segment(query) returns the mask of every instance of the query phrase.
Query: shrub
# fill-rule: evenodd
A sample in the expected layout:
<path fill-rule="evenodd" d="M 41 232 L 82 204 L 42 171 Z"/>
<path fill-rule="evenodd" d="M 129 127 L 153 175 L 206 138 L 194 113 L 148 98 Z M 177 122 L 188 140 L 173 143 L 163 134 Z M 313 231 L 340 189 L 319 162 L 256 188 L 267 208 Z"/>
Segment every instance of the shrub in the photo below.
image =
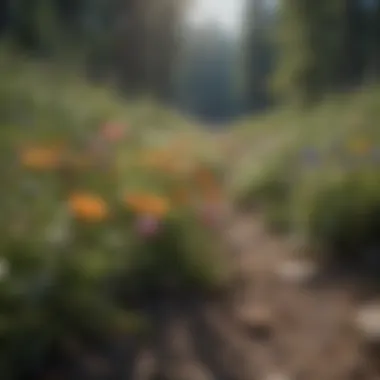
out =
<path fill-rule="evenodd" d="M 310 207 L 306 210 L 309 214 L 307 221 L 308 234 L 312 240 L 322 242 L 328 251 L 334 253 L 332 259 L 338 259 L 341 264 L 354 265 L 362 264 L 366 260 L 365 255 L 366 250 L 379 247 L 380 217 L 380 198 L 379 194 L 380 184 L 380 178 L 377 173 L 358 173 L 345 176 L 339 181 L 326 185 L 321 191 L 314 194 L 309 201 Z"/>
<path fill-rule="evenodd" d="M 264 210 L 267 221 L 271 224 L 275 221 L 298 235 L 306 237 L 312 245 L 323 248 L 325 259 L 339 262 L 342 267 L 348 264 L 356 268 L 365 262 L 379 271 L 379 242 L 378 238 L 380 213 L 379 182 L 379 149 L 376 145 L 380 137 L 376 126 L 378 117 L 379 89 L 373 88 L 354 95 L 346 96 L 323 104 L 302 114 L 292 113 L 288 115 L 279 113 L 262 120 L 261 137 L 257 138 L 259 126 L 253 128 L 251 144 L 252 157 L 261 149 L 262 141 L 275 141 L 277 133 L 287 133 L 292 139 L 287 140 L 266 152 L 265 156 L 252 161 L 252 165 L 245 167 L 243 186 L 238 187 L 237 199 L 259 203 Z M 307 157 L 300 155 L 305 148 L 313 148 L 315 153 L 314 157 Z M 246 138 L 248 142 L 248 133 L 245 127 Z"/>

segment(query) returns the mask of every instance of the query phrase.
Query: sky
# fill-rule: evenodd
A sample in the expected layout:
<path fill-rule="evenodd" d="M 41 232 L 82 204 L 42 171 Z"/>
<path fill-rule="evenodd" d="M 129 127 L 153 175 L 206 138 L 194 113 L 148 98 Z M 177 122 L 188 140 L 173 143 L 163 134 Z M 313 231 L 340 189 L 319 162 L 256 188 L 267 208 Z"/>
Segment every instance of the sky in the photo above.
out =
<path fill-rule="evenodd" d="M 201 26 L 206 23 L 212 22 L 216 22 L 227 31 L 235 34 L 235 33 L 239 32 L 244 1 L 245 0 L 193 0 L 194 4 L 189 13 L 189 22 L 192 26 L 197 27 Z"/>

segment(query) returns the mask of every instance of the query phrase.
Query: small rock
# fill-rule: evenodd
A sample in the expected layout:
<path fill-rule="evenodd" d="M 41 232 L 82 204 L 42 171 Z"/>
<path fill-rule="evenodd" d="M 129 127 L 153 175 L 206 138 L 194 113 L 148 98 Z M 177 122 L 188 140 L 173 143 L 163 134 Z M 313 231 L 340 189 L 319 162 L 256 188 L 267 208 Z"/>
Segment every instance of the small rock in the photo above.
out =
<path fill-rule="evenodd" d="M 86 372 L 91 376 L 98 376 L 101 378 L 107 376 L 112 372 L 111 368 L 111 364 L 108 361 L 108 360 L 100 356 L 96 355 L 86 355 L 83 362 Z"/>
<path fill-rule="evenodd" d="M 359 331 L 362 333 L 364 340 L 364 350 L 367 357 L 370 365 L 377 374 L 380 374 L 380 363 L 379 359 L 380 355 L 380 304 L 373 304 L 365 307 L 361 309 L 358 313 L 355 321 Z"/>
<path fill-rule="evenodd" d="M 308 242 L 306 238 L 297 234 L 292 234 L 288 239 L 288 243 L 290 250 L 297 254 L 302 254 L 306 252 L 308 250 L 309 246 Z"/>
<path fill-rule="evenodd" d="M 269 309 L 263 308 L 254 308 L 253 310 L 247 311 L 242 313 L 242 320 L 249 332 L 253 339 L 257 339 L 261 341 L 265 341 L 269 340 L 273 336 L 274 324 L 274 318 L 273 314 Z"/>
<path fill-rule="evenodd" d="M 380 304 L 373 304 L 364 307 L 358 312 L 355 320 L 356 324 L 360 331 L 367 339 L 379 341 L 380 343 Z"/>
<path fill-rule="evenodd" d="M 177 365 L 171 368 L 167 369 L 163 372 L 157 372 L 151 376 L 150 380 L 214 380 L 213 375 L 207 371 L 206 371 L 194 364 L 187 363 L 184 365 Z"/>
<path fill-rule="evenodd" d="M 281 373 L 273 373 L 264 378 L 266 379 L 264 380 L 291 380 L 291 379 L 288 375 Z"/>
<path fill-rule="evenodd" d="M 300 283 L 308 280 L 312 278 L 316 274 L 317 270 L 316 266 L 313 262 L 305 260 L 298 260 L 294 259 L 280 263 L 276 271 L 279 276 L 284 280 L 289 281 L 293 283 Z"/>
<path fill-rule="evenodd" d="M 157 364 L 155 358 L 153 354 L 149 349 L 144 349 L 140 354 L 137 359 L 135 368 L 134 369 L 134 374 L 133 379 L 144 380 L 149 380 L 154 378 L 155 372 L 157 370 L 156 366 Z"/>

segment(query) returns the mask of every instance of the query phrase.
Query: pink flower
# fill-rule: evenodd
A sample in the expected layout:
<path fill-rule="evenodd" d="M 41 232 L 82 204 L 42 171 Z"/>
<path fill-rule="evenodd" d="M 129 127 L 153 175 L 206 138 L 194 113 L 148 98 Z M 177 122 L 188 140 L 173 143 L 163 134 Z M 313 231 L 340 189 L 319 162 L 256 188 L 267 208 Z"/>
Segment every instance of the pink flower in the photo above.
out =
<path fill-rule="evenodd" d="M 126 132 L 128 128 L 124 125 L 117 123 L 114 122 L 110 122 L 105 124 L 102 128 L 101 133 L 102 137 L 108 141 L 113 142 L 118 141 L 124 137 Z"/>
<path fill-rule="evenodd" d="M 95 136 L 89 141 L 88 146 L 88 150 L 89 154 L 93 157 L 98 164 L 102 165 L 106 165 L 109 159 L 112 152 L 109 146 L 105 141 L 100 139 L 99 136 Z"/>
<path fill-rule="evenodd" d="M 137 220 L 137 225 L 136 223 L 137 230 L 139 234 L 145 237 L 150 237 L 155 235 L 158 233 L 160 225 L 159 224 L 159 220 L 156 218 L 150 215 L 143 215 L 145 216 L 140 216 Z"/>
<path fill-rule="evenodd" d="M 89 143 L 89 149 L 91 153 L 98 157 L 104 156 L 107 151 L 108 148 L 106 144 L 97 136 L 96 136 L 92 138 Z"/>
<path fill-rule="evenodd" d="M 218 206 L 213 204 L 206 204 L 201 207 L 200 212 L 200 216 L 203 223 L 207 226 L 213 228 L 217 226 L 219 224 L 220 220 L 220 211 Z"/>

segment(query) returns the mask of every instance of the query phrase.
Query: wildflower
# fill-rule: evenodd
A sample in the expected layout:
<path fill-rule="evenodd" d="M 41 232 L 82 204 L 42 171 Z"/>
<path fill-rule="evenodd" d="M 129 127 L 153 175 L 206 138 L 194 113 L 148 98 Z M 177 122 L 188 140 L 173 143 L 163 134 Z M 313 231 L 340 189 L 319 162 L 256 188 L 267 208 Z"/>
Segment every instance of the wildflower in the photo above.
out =
<path fill-rule="evenodd" d="M 211 227 L 216 227 L 219 223 L 220 221 L 221 211 L 217 204 L 203 204 L 200 208 L 199 212 L 201 220 L 206 226 Z"/>
<path fill-rule="evenodd" d="M 320 160 L 319 157 L 318 151 L 312 148 L 304 148 L 301 153 L 301 157 L 304 163 L 308 165 L 318 165 Z"/>
<path fill-rule="evenodd" d="M 144 154 L 141 160 L 142 165 L 165 172 L 172 172 L 175 167 L 175 159 L 170 152 L 162 150 L 163 151 L 151 151 Z"/>
<path fill-rule="evenodd" d="M 132 209 L 136 214 L 145 215 L 151 215 L 155 217 L 160 218 L 164 217 L 168 212 L 170 208 L 169 202 L 166 198 L 162 197 L 152 194 L 142 194 L 132 194 L 126 195 L 125 200 L 126 205 Z"/>
<path fill-rule="evenodd" d="M 187 189 L 183 187 L 175 190 L 172 197 L 174 203 L 179 205 L 183 205 L 189 202 L 190 195 Z"/>
<path fill-rule="evenodd" d="M 372 155 L 373 163 L 375 164 L 379 164 L 380 162 L 380 149 L 379 147 L 375 147 L 372 151 Z"/>
<path fill-rule="evenodd" d="M 371 145 L 369 140 L 364 138 L 360 138 L 349 142 L 349 148 L 350 152 L 358 156 L 362 156 L 366 154 L 370 151 L 371 147 L 370 145 Z"/>
<path fill-rule="evenodd" d="M 105 142 L 97 136 L 92 137 L 88 142 L 87 148 L 90 154 L 96 157 L 104 157 L 107 153 L 109 148 Z"/>
<path fill-rule="evenodd" d="M 98 222 L 104 220 L 108 215 L 108 208 L 105 202 L 101 197 L 94 195 L 86 193 L 75 193 L 70 196 L 69 201 L 69 207 L 72 213 L 79 219 L 90 222 Z"/>
<path fill-rule="evenodd" d="M 111 123 L 106 123 L 102 128 L 101 133 L 102 137 L 106 140 L 112 142 L 118 141 L 124 137 L 127 128 L 124 125 L 116 123 L 110 122 Z"/>
<path fill-rule="evenodd" d="M 208 202 L 218 202 L 221 198 L 221 190 L 213 174 L 208 170 L 204 168 L 198 168 L 195 173 L 195 177 L 196 183 L 199 187 L 199 189 L 203 199 Z"/>
<path fill-rule="evenodd" d="M 150 215 L 142 215 L 137 219 L 137 223 L 136 225 L 138 233 L 143 236 L 148 237 L 155 235 L 158 232 L 159 228 L 159 220 L 156 218 Z"/>
<path fill-rule="evenodd" d="M 202 189 L 202 197 L 206 202 L 211 203 L 217 203 L 221 201 L 222 195 L 221 189 L 215 184 L 214 184 L 204 189 Z"/>
<path fill-rule="evenodd" d="M 33 169 L 47 170 L 55 168 L 61 164 L 62 153 L 61 149 L 54 147 L 34 147 L 30 148 L 23 149 L 20 155 L 20 160 L 22 164 L 26 167 Z"/>
<path fill-rule="evenodd" d="M 203 189 L 206 189 L 213 188 L 216 183 L 215 179 L 212 173 L 207 169 L 203 167 L 201 167 L 195 170 L 195 180 L 198 185 Z"/>

